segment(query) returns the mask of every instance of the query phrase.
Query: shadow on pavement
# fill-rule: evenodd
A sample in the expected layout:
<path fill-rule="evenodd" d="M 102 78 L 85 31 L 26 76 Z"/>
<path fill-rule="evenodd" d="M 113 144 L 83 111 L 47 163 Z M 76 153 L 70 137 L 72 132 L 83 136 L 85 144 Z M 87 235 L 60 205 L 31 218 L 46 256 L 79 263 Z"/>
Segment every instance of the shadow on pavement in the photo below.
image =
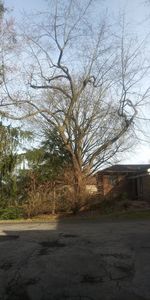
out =
<path fill-rule="evenodd" d="M 107 224 L 74 224 L 48 223 L 46 224 L 38 224 L 6 225 L 0 228 L 0 300 L 93 300 L 146 300 L 150 291 L 147 286 L 147 278 L 145 286 L 145 295 L 141 295 L 139 291 L 138 282 L 141 278 L 135 276 L 139 270 L 136 270 L 140 261 L 136 262 L 136 247 L 133 233 L 127 236 L 126 233 L 127 228 L 117 229 L 117 225 Z M 148 252 L 148 248 L 141 248 L 145 251 Z M 144 241 L 148 238 L 145 235 Z"/>

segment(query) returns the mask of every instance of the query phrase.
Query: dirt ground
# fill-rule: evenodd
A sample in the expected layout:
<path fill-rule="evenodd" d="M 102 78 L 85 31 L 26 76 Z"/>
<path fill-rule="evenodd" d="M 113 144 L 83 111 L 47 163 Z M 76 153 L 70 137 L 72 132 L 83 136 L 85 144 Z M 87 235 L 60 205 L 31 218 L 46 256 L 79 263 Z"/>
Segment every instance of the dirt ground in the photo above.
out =
<path fill-rule="evenodd" d="M 0 224 L 0 300 L 102 300 L 150 300 L 150 221 L 129 221 L 111 222 L 89 221 L 65 222 L 59 222 L 28 224 Z"/>

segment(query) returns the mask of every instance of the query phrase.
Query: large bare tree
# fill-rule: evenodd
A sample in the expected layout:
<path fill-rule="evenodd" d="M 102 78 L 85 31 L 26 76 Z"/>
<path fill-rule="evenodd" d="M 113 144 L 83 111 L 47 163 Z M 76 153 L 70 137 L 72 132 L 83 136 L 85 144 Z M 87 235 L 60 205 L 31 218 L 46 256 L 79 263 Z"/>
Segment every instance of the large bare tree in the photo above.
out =
<path fill-rule="evenodd" d="M 134 38 L 127 34 L 124 16 L 116 29 L 110 25 L 106 15 L 94 17 L 92 0 L 82 1 L 83 5 L 74 0 L 66 1 L 50 1 L 47 11 L 39 14 L 32 18 L 30 25 L 25 24 L 24 34 L 25 52 L 23 56 L 25 62 L 26 89 L 22 92 L 26 95 L 23 100 L 19 99 L 18 106 L 20 111 L 18 116 L 8 115 L 15 119 L 20 119 L 37 117 L 48 126 L 49 130 L 57 130 L 71 158 L 74 181 L 74 187 L 76 195 L 76 207 L 78 206 L 84 185 L 84 179 L 98 169 L 102 163 L 112 158 L 118 151 L 122 151 L 127 145 L 127 139 L 134 138 L 134 127 L 139 108 L 149 93 L 149 88 L 142 89 L 143 80 L 148 68 L 143 55 L 143 50 L 144 41 L 138 43 Z M 23 104 L 25 111 L 21 113 Z"/>
<path fill-rule="evenodd" d="M 14 85 L 13 78 L 14 75 L 16 71 L 16 61 L 17 63 L 16 56 L 17 44 L 14 20 L 10 17 L 9 12 L 7 8 L 5 8 L 3 1 L 0 0 L 0 119 L 1 119 L 8 116 L 8 111 L 10 111 L 10 108 L 14 107 L 15 104 L 16 106 L 16 96 L 15 99 L 11 96 L 11 85 Z M 9 85 L 9 90 L 8 88 Z"/>

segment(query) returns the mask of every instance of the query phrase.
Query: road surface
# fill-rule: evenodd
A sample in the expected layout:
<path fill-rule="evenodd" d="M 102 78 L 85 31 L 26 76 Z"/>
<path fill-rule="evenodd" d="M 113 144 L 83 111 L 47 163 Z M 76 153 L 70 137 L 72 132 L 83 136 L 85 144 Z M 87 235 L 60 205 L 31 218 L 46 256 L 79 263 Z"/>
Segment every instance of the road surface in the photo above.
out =
<path fill-rule="evenodd" d="M 87 221 L 68 222 L 64 223 L 62 222 L 27 224 L 0 224 L 0 300 L 106 300 L 150 300 L 150 221 L 123 221 L 109 222 Z"/>

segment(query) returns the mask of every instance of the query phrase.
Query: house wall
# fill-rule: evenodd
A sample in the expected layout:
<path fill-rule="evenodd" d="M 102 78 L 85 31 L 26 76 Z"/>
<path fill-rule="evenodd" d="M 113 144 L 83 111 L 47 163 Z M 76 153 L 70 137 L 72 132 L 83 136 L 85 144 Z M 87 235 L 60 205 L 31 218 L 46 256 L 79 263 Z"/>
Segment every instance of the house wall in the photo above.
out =
<path fill-rule="evenodd" d="M 150 202 L 150 176 L 148 175 L 144 177 L 142 177 L 143 187 L 143 200 L 148 201 Z"/>
<path fill-rule="evenodd" d="M 100 173 L 98 173 L 96 177 L 97 182 L 96 186 L 97 184 L 97 188 L 99 196 L 101 196 L 103 199 L 104 193 L 103 178 L 104 176 Z"/>
<path fill-rule="evenodd" d="M 112 183 L 112 179 L 108 176 L 104 175 L 106 176 L 103 176 L 104 196 L 106 197 L 110 197 L 110 196 L 114 198 L 114 197 L 126 195 L 125 196 L 128 198 L 132 200 L 139 200 L 150 201 L 150 177 L 149 175 L 141 177 L 139 177 L 135 179 L 128 179 L 124 174 L 123 176 L 121 175 L 118 176 L 118 182 L 114 183 L 114 186 Z"/>
<path fill-rule="evenodd" d="M 102 193 L 102 186 L 103 188 L 103 196 L 107 198 L 107 197 L 111 197 L 114 198 L 118 196 L 122 196 L 121 197 L 125 196 L 129 198 L 131 198 L 132 190 L 131 186 L 131 182 L 127 179 L 126 175 L 116 174 L 111 174 L 109 175 L 104 175 L 100 177 L 102 178 L 98 178 L 98 188 L 99 192 Z M 99 186 L 100 186 L 100 190 L 99 190 Z"/>
<path fill-rule="evenodd" d="M 150 177 L 149 175 L 136 177 L 134 178 L 129 180 L 131 193 L 131 199 L 134 200 L 139 200 L 150 201 Z"/>
<path fill-rule="evenodd" d="M 97 181 L 98 191 L 99 195 L 106 198 L 108 197 L 113 198 L 120 196 L 121 197 L 125 197 L 132 200 L 140 200 L 149 201 L 150 203 L 150 175 L 143 175 L 139 174 L 139 177 L 137 172 L 134 172 L 131 174 L 128 173 L 120 174 L 116 172 L 107 173 L 107 175 L 100 172 L 97 177 Z"/>
<path fill-rule="evenodd" d="M 126 191 L 126 179 L 125 175 L 104 175 L 103 180 L 104 192 L 104 196 L 108 196 L 110 195 L 114 197 L 116 197 Z"/>

